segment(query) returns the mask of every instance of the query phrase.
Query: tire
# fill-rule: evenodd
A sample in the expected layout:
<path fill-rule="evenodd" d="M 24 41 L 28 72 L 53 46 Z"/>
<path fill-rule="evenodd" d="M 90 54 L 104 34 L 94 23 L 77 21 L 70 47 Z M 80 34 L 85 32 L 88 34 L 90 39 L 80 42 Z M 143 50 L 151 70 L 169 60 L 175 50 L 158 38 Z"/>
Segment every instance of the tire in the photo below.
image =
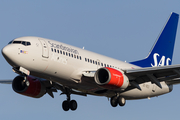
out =
<path fill-rule="evenodd" d="M 70 107 L 69 105 L 69 101 L 65 100 L 64 102 L 63 100 L 62 107 L 64 111 L 68 111 Z"/>
<path fill-rule="evenodd" d="M 75 110 L 77 109 L 77 102 L 75 100 L 71 100 L 70 103 L 70 109 L 74 111 Z"/>
<path fill-rule="evenodd" d="M 118 105 L 117 98 L 116 96 L 115 96 L 111 98 L 110 102 L 112 107 L 116 107 Z"/>
<path fill-rule="evenodd" d="M 118 97 L 118 102 L 120 106 L 124 106 L 126 103 L 126 101 L 124 97 Z"/>

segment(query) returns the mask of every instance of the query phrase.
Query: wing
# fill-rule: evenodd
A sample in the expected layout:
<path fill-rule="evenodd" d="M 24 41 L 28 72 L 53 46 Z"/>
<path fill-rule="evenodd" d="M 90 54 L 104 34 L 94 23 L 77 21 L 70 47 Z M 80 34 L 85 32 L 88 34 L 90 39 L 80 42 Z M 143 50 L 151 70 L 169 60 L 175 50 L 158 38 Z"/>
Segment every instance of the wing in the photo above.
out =
<path fill-rule="evenodd" d="M 165 81 L 166 83 L 170 85 L 175 84 L 179 84 L 180 82 L 180 78 L 179 80 L 180 74 L 180 65 L 170 65 L 168 66 L 152 67 L 142 68 L 138 69 L 124 70 L 126 75 L 132 78 L 130 82 L 131 83 L 132 83 L 131 85 L 139 89 L 138 87 L 138 83 L 139 84 L 150 81 L 154 83 L 161 88 L 162 88 L 160 83 L 161 81 Z"/>
<path fill-rule="evenodd" d="M 65 87 L 55 82 L 49 81 L 44 79 L 38 78 L 40 82 L 41 81 L 42 82 L 44 87 L 46 88 L 46 92 L 53 98 L 54 98 L 53 92 L 57 92 L 57 90 L 61 90 L 63 92 L 60 94 L 66 94 L 67 90 L 70 90 L 68 91 L 70 94 L 74 94 L 84 96 L 88 96 L 84 93 L 79 91 L 77 91 L 73 89 L 68 89 Z M 3 84 L 12 84 L 13 80 L 0 80 L 0 83 Z"/>
<path fill-rule="evenodd" d="M 5 84 L 12 84 L 12 81 L 14 80 L 0 80 L 0 83 Z"/>

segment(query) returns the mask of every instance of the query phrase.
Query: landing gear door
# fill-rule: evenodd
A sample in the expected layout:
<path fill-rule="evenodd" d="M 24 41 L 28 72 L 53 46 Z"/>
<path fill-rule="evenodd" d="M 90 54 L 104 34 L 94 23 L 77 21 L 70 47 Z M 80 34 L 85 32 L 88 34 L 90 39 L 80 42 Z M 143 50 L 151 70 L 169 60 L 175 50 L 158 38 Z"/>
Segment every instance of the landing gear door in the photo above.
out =
<path fill-rule="evenodd" d="M 43 39 L 39 39 L 40 43 L 41 41 L 42 49 L 42 57 L 44 58 L 48 58 L 49 57 L 49 53 L 47 44 L 46 43 Z"/>

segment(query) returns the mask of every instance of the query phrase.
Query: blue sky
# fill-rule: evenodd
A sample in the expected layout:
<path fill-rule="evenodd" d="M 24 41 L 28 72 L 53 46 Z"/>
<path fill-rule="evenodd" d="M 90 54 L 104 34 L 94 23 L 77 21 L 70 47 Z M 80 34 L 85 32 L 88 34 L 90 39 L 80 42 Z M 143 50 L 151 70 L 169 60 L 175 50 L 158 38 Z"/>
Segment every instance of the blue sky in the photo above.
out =
<path fill-rule="evenodd" d="M 124 61 L 133 61 L 146 57 L 156 39 L 169 16 L 172 11 L 180 14 L 180 0 L 175 0 L 168 1 L 160 0 L 156 1 L 154 0 L 150 1 L 140 0 L 133 1 L 127 0 L 115 0 L 111 1 L 103 0 L 90 1 L 76 0 L 78 1 L 71 0 L 67 1 L 63 0 L 30 0 L 32 1 L 26 0 L 1 0 L 0 5 L 0 48 L 2 48 L 12 39 L 23 36 L 37 36 L 56 40 L 79 47 L 85 47 L 85 49 Z M 126 105 L 123 107 L 112 108 L 107 98 L 103 97 L 90 96 L 86 97 L 72 95 L 73 99 L 77 100 L 78 104 L 78 109 L 75 111 L 64 112 L 61 107 L 62 101 L 67 97 L 63 95 L 59 97 L 60 91 L 56 93 L 54 99 L 47 95 L 46 95 L 39 99 L 36 99 L 20 95 L 13 91 L 11 85 L 0 84 L 0 119 L 5 120 L 11 119 L 16 120 L 23 119 L 27 120 L 38 119 L 60 119 L 67 120 L 72 119 L 76 120 L 83 119 L 87 120 L 98 119 L 108 120 L 111 119 L 115 120 L 124 119 L 144 120 L 161 119 L 165 120 L 174 119 L 174 120 L 179 119 L 180 102 L 180 85 L 176 85 L 171 93 L 150 99 L 127 101 Z M 1 79 L 12 79 L 17 75 L 13 72 L 11 67 L 1 55 L 0 57 L 1 75 Z M 175 49 L 174 50 L 173 64 L 180 64 L 180 57 L 179 53 L 180 49 L 180 24 L 178 27 Z"/>

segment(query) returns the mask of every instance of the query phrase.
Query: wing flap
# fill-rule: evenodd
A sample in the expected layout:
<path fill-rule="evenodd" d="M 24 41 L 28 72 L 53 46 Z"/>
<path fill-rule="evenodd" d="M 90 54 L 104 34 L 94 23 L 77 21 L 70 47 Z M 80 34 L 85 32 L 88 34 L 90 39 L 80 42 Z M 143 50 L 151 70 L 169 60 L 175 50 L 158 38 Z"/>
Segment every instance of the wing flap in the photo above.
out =
<path fill-rule="evenodd" d="M 167 83 L 165 84 L 172 85 L 180 84 L 180 78 L 175 78 L 177 79 L 173 79 L 165 82 Z"/>

